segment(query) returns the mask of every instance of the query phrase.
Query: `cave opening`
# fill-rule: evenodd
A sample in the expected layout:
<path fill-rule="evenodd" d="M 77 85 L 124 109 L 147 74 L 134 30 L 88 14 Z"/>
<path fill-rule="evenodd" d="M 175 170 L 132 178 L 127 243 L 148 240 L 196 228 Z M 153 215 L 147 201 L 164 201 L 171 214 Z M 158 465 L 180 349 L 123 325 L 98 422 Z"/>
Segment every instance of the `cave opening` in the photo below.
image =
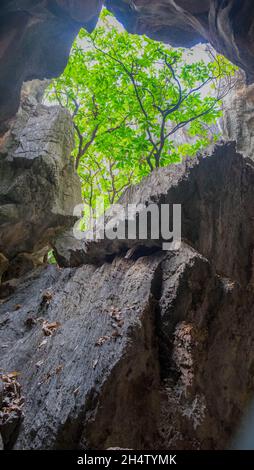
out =
<path fill-rule="evenodd" d="M 82 227 L 85 231 L 93 225 L 93 221 L 102 211 L 98 210 L 99 199 L 104 210 L 116 203 L 130 186 L 139 183 L 156 169 L 181 162 L 204 151 L 223 137 L 221 119 L 223 111 L 223 99 L 233 89 L 237 82 L 236 67 L 209 46 L 200 44 L 191 49 L 171 47 L 143 36 L 128 33 L 107 9 L 103 8 L 96 28 L 89 34 L 82 28 L 73 44 L 68 63 L 62 75 L 52 80 L 45 92 L 44 104 L 58 105 L 68 110 L 74 123 L 75 145 L 70 157 L 81 181 L 82 200 L 84 204 Z"/>

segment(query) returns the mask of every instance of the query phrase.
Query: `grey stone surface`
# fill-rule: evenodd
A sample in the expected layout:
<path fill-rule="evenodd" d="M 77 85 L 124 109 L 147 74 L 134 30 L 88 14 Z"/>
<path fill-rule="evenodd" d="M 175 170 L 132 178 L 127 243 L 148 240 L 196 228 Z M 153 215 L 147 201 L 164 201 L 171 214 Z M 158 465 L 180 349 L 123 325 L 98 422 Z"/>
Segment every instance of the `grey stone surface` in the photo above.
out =
<path fill-rule="evenodd" d="M 161 169 L 136 188 L 131 188 L 123 197 L 123 201 L 183 202 L 183 232 L 186 238 L 179 251 L 165 253 L 157 245 L 157 252 L 145 251 L 141 244 L 128 257 L 118 247 L 107 262 L 101 258 L 99 264 L 85 264 L 77 268 L 41 267 L 22 276 L 14 291 L 0 304 L 0 369 L 6 373 L 18 371 L 24 401 L 23 415 L 13 429 L 3 424 L 1 431 L 5 448 L 26 449 L 105 449 L 115 447 L 137 449 L 224 449 L 229 446 L 254 391 L 253 374 L 254 311 L 253 284 L 253 163 L 235 152 L 233 143 L 217 147 L 212 156 L 173 168 Z M 103 245 L 98 245 L 97 250 L 103 252 Z"/>
<path fill-rule="evenodd" d="M 63 70 L 67 62 L 70 49 L 74 39 L 81 26 L 90 31 L 95 27 L 103 0 L 58 0 L 51 2 L 29 0 L 16 2 L 6 0 L 1 2 L 0 13 L 1 34 L 0 55 L 0 133 L 5 131 L 18 108 L 22 83 L 33 78 L 43 79 L 58 76 Z M 175 46 L 189 47 L 202 42 L 210 42 L 217 50 L 246 71 L 248 82 L 253 81 L 254 74 L 253 21 L 254 6 L 252 0 L 230 0 L 226 2 L 216 0 L 105 0 L 105 5 L 110 9 L 129 31 L 147 35 Z"/>
<path fill-rule="evenodd" d="M 252 374 L 253 354 L 253 290 L 241 286 L 234 280 L 218 275 L 208 260 L 184 243 L 179 252 L 159 253 L 132 260 L 121 257 L 100 267 L 86 265 L 76 269 L 41 268 L 25 276 L 13 295 L 0 308 L 0 367 L 4 372 L 17 370 L 25 401 L 23 415 L 14 436 L 3 425 L 1 429 L 5 448 L 26 449 L 105 449 L 113 447 L 137 449 L 223 449 L 229 446 L 254 387 Z M 45 323 L 57 325 L 50 336 L 45 336 Z M 248 330 L 248 342 L 243 340 Z"/>
<path fill-rule="evenodd" d="M 72 226 L 76 219 L 73 215 L 73 207 L 81 201 L 81 193 L 79 179 L 75 172 L 73 163 L 70 157 L 73 146 L 73 127 L 70 116 L 67 111 L 59 107 L 47 107 L 37 102 L 35 98 L 24 91 L 22 105 L 15 121 L 9 133 L 2 144 L 0 152 L 0 172 L 1 176 L 0 199 L 0 250 L 9 260 L 22 253 L 33 253 L 50 244 L 57 234 Z"/>
<path fill-rule="evenodd" d="M 254 184 L 254 165 L 251 158 L 245 158 L 236 151 L 234 141 L 229 143 L 217 145 L 205 155 L 178 165 L 174 165 L 156 170 L 138 185 L 130 187 L 121 198 L 119 202 L 124 206 L 128 204 L 145 204 L 155 203 L 159 205 L 165 203 L 182 205 L 182 238 L 210 261 L 218 272 L 246 284 L 250 282 L 252 270 L 254 222 L 253 192 Z M 149 250 L 162 248 L 162 240 L 109 240 L 105 238 L 104 240 L 78 242 L 78 246 L 72 245 L 58 246 L 60 256 L 62 252 L 62 263 L 78 265 L 85 262 L 99 264 L 109 259 L 116 254 L 126 253 L 128 249 L 141 245 Z M 125 223 L 124 219 L 120 219 L 120 223 Z"/>
<path fill-rule="evenodd" d="M 222 121 L 223 132 L 227 140 L 235 140 L 237 145 L 237 150 L 247 157 L 254 159 L 254 85 L 246 85 L 244 75 L 238 72 L 239 78 L 236 87 L 232 89 L 230 93 L 223 99 L 223 114 Z"/>
<path fill-rule="evenodd" d="M 17 2 L 10 0 L 3 0 L 0 7 L 0 24 L 1 34 L 0 57 L 0 134 L 7 129 L 10 121 L 18 110 L 21 89 L 23 82 L 35 78 L 39 79 L 50 78 L 60 75 L 66 65 L 72 44 L 81 27 L 85 27 L 90 31 L 94 28 L 102 5 L 102 0 L 74 0 L 70 1 L 62 0 L 51 1 L 46 3 L 42 0 L 21 0 Z"/>
<path fill-rule="evenodd" d="M 105 0 L 105 4 L 125 26 L 127 30 L 133 33 L 144 34 L 177 47 L 189 47 L 202 42 L 210 42 L 217 50 L 246 71 L 249 80 L 253 82 L 254 71 L 253 50 L 253 18 L 254 6 L 252 0 L 229 0 L 225 2 L 217 0 L 125 0 Z"/>
<path fill-rule="evenodd" d="M 6 371 L 17 370 L 25 399 L 24 416 L 15 448 L 26 449 L 44 448 L 107 447 L 129 439 L 130 425 L 135 420 L 138 413 L 142 418 L 131 438 L 133 445 L 151 439 L 156 408 L 153 400 L 154 390 L 145 389 L 151 381 L 159 383 L 159 372 L 156 357 L 156 343 L 153 335 L 155 307 L 152 296 L 152 284 L 161 256 L 141 259 L 136 262 L 118 259 L 99 268 L 85 266 L 75 270 L 62 270 L 52 267 L 41 269 L 25 278 L 12 297 L 0 307 L 1 356 L 0 369 Z M 46 336 L 43 332 L 43 321 L 60 323 L 52 336 Z M 50 292 L 52 296 L 47 306 L 43 300 L 45 292 Z M 17 301 L 21 307 L 15 311 Z M 30 317 L 36 322 L 31 326 Z M 98 416 L 97 426 L 93 425 Z M 5 427 L 2 432 L 5 440 Z"/>

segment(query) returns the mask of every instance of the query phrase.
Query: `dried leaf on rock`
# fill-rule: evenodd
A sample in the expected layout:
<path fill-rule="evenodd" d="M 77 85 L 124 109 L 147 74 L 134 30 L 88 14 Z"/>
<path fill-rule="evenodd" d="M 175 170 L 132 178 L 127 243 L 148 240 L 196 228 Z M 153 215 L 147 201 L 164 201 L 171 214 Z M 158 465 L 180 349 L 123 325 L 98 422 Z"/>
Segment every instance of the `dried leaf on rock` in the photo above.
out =
<path fill-rule="evenodd" d="M 105 342 L 109 340 L 111 338 L 108 336 L 104 336 L 100 337 L 96 342 L 95 345 L 98 346 L 102 346 Z"/>
<path fill-rule="evenodd" d="M 42 329 L 43 331 L 46 336 L 50 336 L 54 333 L 56 329 L 60 327 L 60 323 L 58 322 L 53 322 L 49 323 L 46 319 L 44 322 L 43 320 Z"/>

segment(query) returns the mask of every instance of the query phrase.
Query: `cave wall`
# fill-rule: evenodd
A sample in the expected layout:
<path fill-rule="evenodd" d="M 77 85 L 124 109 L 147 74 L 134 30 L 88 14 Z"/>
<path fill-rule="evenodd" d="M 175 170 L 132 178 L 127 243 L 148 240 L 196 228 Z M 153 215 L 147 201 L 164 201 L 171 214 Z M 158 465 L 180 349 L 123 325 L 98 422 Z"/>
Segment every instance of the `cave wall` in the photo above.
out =
<path fill-rule="evenodd" d="M 59 75 L 65 67 L 73 40 L 81 27 L 91 30 L 95 27 L 103 0 L 47 0 L 24 0 L 17 2 L 13 0 L 3 0 L 0 7 L 0 134 L 8 128 L 8 123 L 18 109 L 21 85 L 25 80 L 49 78 Z M 248 82 L 252 82 L 254 77 L 254 51 L 253 30 L 254 5 L 252 0 L 231 0 L 227 1 L 217 0 L 150 0 L 106 0 L 105 4 L 125 26 L 127 30 L 134 33 L 145 34 L 156 39 L 178 46 L 190 47 L 200 42 L 211 42 L 217 51 L 222 53 L 246 72 Z"/>
<path fill-rule="evenodd" d="M 46 106 L 40 103 L 47 83 L 36 80 L 23 85 L 21 96 L 21 103 L 16 118 L 2 140 L 0 150 L 0 282 L 13 277 L 18 277 L 35 265 L 42 262 L 56 236 L 73 226 L 77 219 L 73 215 L 73 208 L 81 202 L 81 185 L 74 168 L 74 160 L 70 157 L 74 144 L 74 130 L 72 120 L 68 111 L 58 106 Z"/>
<path fill-rule="evenodd" d="M 253 197 L 254 179 L 252 125 L 252 88 L 242 83 L 237 90 L 225 119 L 226 136 L 238 142 L 219 145 L 208 154 L 187 163 L 157 171 L 142 184 L 127 191 L 121 202 L 183 203 L 183 243 L 180 252 L 162 253 L 160 244 L 151 240 L 145 253 L 139 243 L 99 243 L 77 248 L 71 245 L 65 231 L 73 224 L 72 209 L 79 198 L 77 179 L 69 159 L 72 146 L 73 131 L 69 114 L 58 108 L 47 108 L 25 94 L 16 118 L 12 118 L 19 108 L 21 86 L 24 80 L 56 76 L 64 69 L 73 39 L 82 25 L 91 30 L 95 25 L 102 2 L 89 0 L 20 1 L 4 0 L 0 8 L 0 132 L 5 133 L 1 139 L 0 246 L 0 277 L 4 276 L 0 291 L 0 365 L 6 376 L 0 383 L 0 447 L 20 449 L 105 449 L 109 447 L 171 449 L 221 449 L 229 446 L 242 416 L 253 396 L 253 287 L 254 281 L 253 266 Z M 253 81 L 253 1 L 183 0 L 134 1 L 107 0 L 106 5 L 131 32 L 143 33 L 174 45 L 188 46 L 207 40 L 245 71 L 249 82 Z M 33 262 L 19 276 L 14 268 L 21 265 L 21 255 L 35 253 L 49 243 L 55 245 L 58 231 L 65 233 L 56 248 L 59 262 L 64 267 L 50 266 L 42 262 L 36 269 Z M 18 370 L 18 377 L 7 374 Z M 9 272 L 9 259 L 14 262 Z"/>
<path fill-rule="evenodd" d="M 243 73 L 238 73 L 238 77 L 236 85 L 223 100 L 223 107 L 222 128 L 223 134 L 226 140 L 235 140 L 237 145 L 237 150 L 246 156 L 253 159 L 254 157 L 254 85 L 247 85 L 245 81 L 245 77 Z"/>
<path fill-rule="evenodd" d="M 92 30 L 96 24 L 103 0 L 75 0 L 70 2 L 66 0 L 22 0 L 17 2 L 12 0 L 3 0 L 0 6 L 0 132 L 5 130 L 8 125 L 8 121 L 16 112 L 18 108 L 22 83 L 28 80 L 49 78 L 57 76 L 62 72 L 67 62 L 72 43 L 81 27 Z"/>
<path fill-rule="evenodd" d="M 31 270 L 11 284 L 13 290 L 0 301 L 0 367 L 6 377 L 0 387 L 0 432 L 6 449 L 105 449 L 112 447 L 139 449 L 224 449 L 230 446 L 241 419 L 254 394 L 253 370 L 254 358 L 253 298 L 254 272 L 253 254 L 254 192 L 254 163 L 236 152 L 234 143 L 218 146 L 206 156 L 185 164 L 157 170 L 139 185 L 128 190 L 123 199 L 127 202 L 177 202 L 183 205 L 182 231 L 185 238 L 179 250 L 167 252 L 158 249 L 145 252 L 141 243 L 127 252 L 124 240 L 112 245 L 110 261 L 105 261 L 105 250 L 110 248 L 102 241 L 96 246 L 97 262 L 81 263 L 79 267 L 65 268 L 44 265 Z M 89 245 L 85 254 L 94 253 L 94 245 Z M 17 370 L 18 377 L 7 375 Z M 12 391 L 11 384 L 16 384 L 16 394 Z"/>
<path fill-rule="evenodd" d="M 248 81 L 253 81 L 254 75 L 254 64 L 253 27 L 254 5 L 252 0 L 230 0 L 226 1 L 218 0 L 150 0 L 106 0 L 105 4 L 125 26 L 132 33 L 144 34 L 177 47 L 190 47 L 200 42 L 210 42 L 218 52 L 222 53 L 246 72 Z"/>

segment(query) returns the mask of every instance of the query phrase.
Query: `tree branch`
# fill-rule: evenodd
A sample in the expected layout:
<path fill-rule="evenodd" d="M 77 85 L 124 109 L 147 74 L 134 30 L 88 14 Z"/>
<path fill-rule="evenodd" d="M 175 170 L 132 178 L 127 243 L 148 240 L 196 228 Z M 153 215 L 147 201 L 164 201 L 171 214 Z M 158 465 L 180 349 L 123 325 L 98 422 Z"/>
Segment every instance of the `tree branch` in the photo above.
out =
<path fill-rule="evenodd" d="M 80 140 L 80 144 L 78 154 L 76 158 L 75 167 L 76 171 L 77 170 L 79 166 L 80 160 L 85 154 L 94 141 L 96 137 L 99 128 L 99 124 L 97 124 L 94 129 L 92 133 L 91 138 L 86 143 L 84 147 L 82 147 L 83 137 L 79 130 L 78 131 L 78 135 L 82 137 L 82 140 Z M 75 128 L 76 130 L 76 127 Z"/>

